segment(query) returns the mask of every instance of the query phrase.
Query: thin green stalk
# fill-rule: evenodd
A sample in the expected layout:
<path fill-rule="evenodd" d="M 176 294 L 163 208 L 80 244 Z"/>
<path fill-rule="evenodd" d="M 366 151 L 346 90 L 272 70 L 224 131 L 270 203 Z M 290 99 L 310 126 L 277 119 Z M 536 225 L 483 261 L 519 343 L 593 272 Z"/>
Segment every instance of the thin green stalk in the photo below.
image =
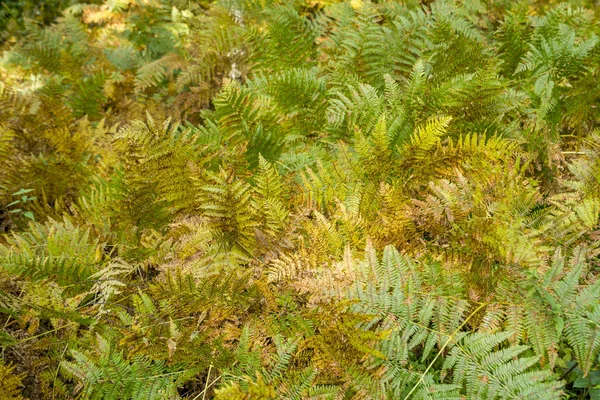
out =
<path fill-rule="evenodd" d="M 433 360 L 430 363 L 426 369 L 422 374 L 419 380 L 404 399 L 405 400 L 409 399 L 410 397 L 423 381 L 425 376 L 432 367 L 435 362 L 436 361 L 453 338 L 455 334 L 457 334 L 472 317 L 487 304 L 485 303 L 476 308 L 463 322 L 448 338 L 444 344 L 440 349 Z"/>

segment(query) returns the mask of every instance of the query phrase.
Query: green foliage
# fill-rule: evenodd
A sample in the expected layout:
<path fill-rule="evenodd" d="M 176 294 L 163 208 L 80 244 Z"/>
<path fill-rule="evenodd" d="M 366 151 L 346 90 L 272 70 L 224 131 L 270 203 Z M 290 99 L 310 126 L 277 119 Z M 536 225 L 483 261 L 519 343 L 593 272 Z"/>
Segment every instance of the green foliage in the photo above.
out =
<path fill-rule="evenodd" d="M 24 399 L 21 395 L 20 387 L 22 386 L 22 380 L 25 375 L 15 375 L 13 372 L 16 367 L 8 365 L 7 366 L 0 362 L 0 382 L 2 382 L 0 388 L 2 391 L 4 397 L 9 400 L 20 400 Z"/>
<path fill-rule="evenodd" d="M 6 206 L 7 208 L 12 207 L 16 207 L 9 210 L 9 214 L 17 214 L 18 216 L 27 218 L 33 220 L 35 219 L 33 213 L 30 211 L 25 211 L 21 208 L 17 208 L 20 204 L 22 208 L 29 202 L 36 200 L 36 197 L 31 197 L 26 194 L 34 190 L 30 189 L 22 189 L 17 192 L 13 193 L 12 196 L 21 196 L 18 199 L 10 203 Z"/>
<path fill-rule="evenodd" d="M 10 237 L 6 237 L 6 243 L 0 247 L 0 255 L 5 270 L 15 274 L 29 276 L 33 279 L 40 279 L 52 277 L 58 282 L 63 283 L 69 282 L 78 283 L 83 281 L 93 274 L 94 268 L 98 263 L 98 254 L 99 246 L 98 242 L 91 239 L 88 232 L 74 225 L 66 218 L 63 222 L 49 221 L 44 225 L 32 223 L 28 232 L 20 234 L 15 233 Z"/>
<path fill-rule="evenodd" d="M 598 7 L 593 0 L 545 1 L 509 1 L 225 0 L 192 2 L 181 0 L 114 0 L 89 2 L 4 2 L 0 8 L 0 235 L 0 387 L 7 398 L 126 399 L 414 399 L 596 398 L 600 392 L 600 286 L 598 262 L 600 231 L 599 79 L 600 52 Z"/>
<path fill-rule="evenodd" d="M 172 376 L 178 374 L 165 372 L 164 365 L 140 358 L 135 358 L 130 362 L 126 361 L 121 354 L 116 353 L 102 337 L 98 336 L 96 354 L 94 358 L 78 351 L 72 350 L 74 362 L 64 362 L 61 366 L 66 372 L 83 382 L 82 396 L 91 399 L 170 399 L 177 398 L 175 380 Z"/>
<path fill-rule="evenodd" d="M 364 328 L 386 331 L 386 337 L 381 344 L 381 352 L 374 363 L 384 371 L 383 392 L 373 397 L 402 398 L 428 398 L 432 393 L 435 398 L 458 398 L 462 395 L 471 398 L 559 398 L 558 385 L 552 381 L 551 371 L 537 368 L 539 357 L 526 355 L 527 345 L 510 345 L 507 340 L 514 334 L 510 331 L 498 332 L 482 331 L 470 333 L 462 329 L 485 305 L 476 306 L 468 301 L 454 298 L 443 288 L 427 287 L 415 265 L 388 246 L 379 262 L 373 249 L 368 250 L 366 259 L 356 270 L 357 277 L 350 289 L 348 297 L 357 301 L 355 312 L 374 316 Z M 440 378 L 430 372 L 441 355 Z M 377 385 L 366 390 L 378 392 L 382 390 Z"/>

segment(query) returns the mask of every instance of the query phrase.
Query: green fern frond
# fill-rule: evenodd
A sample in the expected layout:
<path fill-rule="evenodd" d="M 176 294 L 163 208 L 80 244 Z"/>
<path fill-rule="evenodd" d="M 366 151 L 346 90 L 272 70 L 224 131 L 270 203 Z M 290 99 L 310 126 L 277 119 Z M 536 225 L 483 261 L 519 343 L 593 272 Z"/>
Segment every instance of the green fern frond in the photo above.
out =
<path fill-rule="evenodd" d="M 210 227 L 215 238 L 224 246 L 225 251 L 235 246 L 249 254 L 253 253 L 255 240 L 254 229 L 256 222 L 252 218 L 254 213 L 251 208 L 251 201 L 252 191 L 251 187 L 241 180 L 234 177 L 232 173 L 222 169 L 219 174 L 210 174 L 208 184 L 200 187 L 198 202 L 200 211 L 210 220 Z"/>
<path fill-rule="evenodd" d="M 406 144 L 402 152 L 418 160 L 427 157 L 427 154 L 440 143 L 441 137 L 446 133 L 446 129 L 451 121 L 450 117 L 430 119 L 425 125 L 419 127 L 412 136 L 410 142 Z"/>
<path fill-rule="evenodd" d="M 83 383 L 82 394 L 91 399 L 129 399 L 133 400 L 150 399 L 179 399 L 176 382 L 177 376 L 182 372 L 176 371 L 169 371 L 162 362 L 155 362 L 143 358 L 125 359 L 122 354 L 118 353 L 112 348 L 112 344 L 101 337 L 97 336 L 98 347 L 94 354 L 87 354 L 78 351 L 72 350 L 73 361 L 65 361 L 61 363 L 61 368 L 65 373 L 78 379 Z"/>
<path fill-rule="evenodd" d="M 10 273 L 25 276 L 37 280 L 48 278 L 52 278 L 63 284 L 84 282 L 93 274 L 98 271 L 101 260 L 97 257 L 101 247 L 97 240 L 91 238 L 88 230 L 73 225 L 71 221 L 65 218 L 64 222 L 50 221 L 45 224 L 34 223 L 30 225 L 31 230 L 27 233 L 20 234 L 16 233 L 6 239 L 6 244 L 0 245 L 0 259 L 2 259 L 2 267 Z"/>

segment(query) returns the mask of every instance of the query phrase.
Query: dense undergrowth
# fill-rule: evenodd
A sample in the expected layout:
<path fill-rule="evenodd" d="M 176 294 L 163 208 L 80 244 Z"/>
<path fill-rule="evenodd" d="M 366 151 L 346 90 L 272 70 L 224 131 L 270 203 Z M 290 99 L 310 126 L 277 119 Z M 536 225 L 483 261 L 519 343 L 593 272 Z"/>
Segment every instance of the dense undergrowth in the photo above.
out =
<path fill-rule="evenodd" d="M 54 1 L 51 14 L 29 13 L 24 1 L 0 15 L 4 27 L 0 73 L 0 393 L 9 399 L 600 399 L 600 229 L 600 4 L 596 1 L 447 1 L 219 0 L 108 0 L 94 4 Z"/>

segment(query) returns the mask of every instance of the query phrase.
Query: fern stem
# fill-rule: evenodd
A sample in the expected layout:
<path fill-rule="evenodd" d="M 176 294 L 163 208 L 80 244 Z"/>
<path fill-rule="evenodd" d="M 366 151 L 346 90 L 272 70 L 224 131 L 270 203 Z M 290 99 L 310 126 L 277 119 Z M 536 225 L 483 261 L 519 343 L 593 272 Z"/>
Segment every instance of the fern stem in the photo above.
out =
<path fill-rule="evenodd" d="M 60 369 L 61 364 L 64 359 L 66 352 L 68 349 L 68 342 L 65 346 L 58 363 L 58 365 L 55 372 L 53 380 L 52 395 L 52 399 L 54 400 L 55 398 L 56 380 L 57 380 Z"/>
<path fill-rule="evenodd" d="M 205 387 L 203 391 L 201 392 L 195 397 L 191 400 L 196 400 L 202 395 L 204 400 L 204 397 L 206 393 L 208 388 L 212 387 L 221 377 L 222 376 L 219 376 L 216 378 L 206 386 Z M 208 383 L 208 378 L 207 381 Z"/>
<path fill-rule="evenodd" d="M 560 376 L 559 381 L 564 379 L 578 366 L 578 362 L 575 362 L 569 369 Z"/>
<path fill-rule="evenodd" d="M 409 399 L 416 389 L 417 389 L 424 379 L 425 376 L 450 342 L 455 334 L 457 334 L 471 318 L 485 306 L 488 304 L 486 303 L 479 305 L 463 322 L 448 338 L 444 344 L 422 374 L 419 380 L 413 387 L 406 397 L 403 399 L 405 400 Z"/>
<path fill-rule="evenodd" d="M 203 392 L 204 392 L 202 398 L 204 400 L 206 395 L 206 392 L 208 387 L 208 383 L 210 379 L 210 376 L 213 366 L 214 365 L 210 364 L 206 379 L 205 386 Z"/>
<path fill-rule="evenodd" d="M 48 334 L 53 333 L 60 330 L 71 326 L 75 324 L 77 324 L 77 322 L 73 322 L 66 324 L 57 328 L 47 331 L 41 333 L 37 335 L 26 338 L 25 338 L 19 341 L 22 342 L 20 343 L 32 340 Z"/>

